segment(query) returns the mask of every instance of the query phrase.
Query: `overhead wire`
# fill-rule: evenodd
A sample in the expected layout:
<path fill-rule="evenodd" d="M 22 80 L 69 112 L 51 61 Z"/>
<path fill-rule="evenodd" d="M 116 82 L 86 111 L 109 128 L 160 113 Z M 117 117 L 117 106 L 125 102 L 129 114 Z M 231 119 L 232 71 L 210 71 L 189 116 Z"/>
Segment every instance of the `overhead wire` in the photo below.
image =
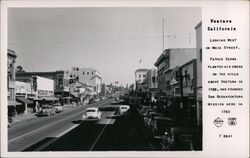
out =
<path fill-rule="evenodd" d="M 75 41 L 50 41 L 30 42 L 9 42 L 9 45 L 37 45 L 42 44 L 40 45 L 49 44 L 77 44 L 92 43 L 109 42 L 113 42 L 128 41 L 139 40 L 156 39 L 161 39 L 162 37 L 162 36 L 143 36 L 141 37 L 133 37 L 129 38 L 113 39 L 107 39 L 93 40 Z M 194 32 L 190 33 L 176 34 L 168 34 L 163 37 L 165 38 L 173 38 L 175 39 L 184 36 L 188 36 L 190 38 L 191 34 L 192 35 L 196 33 Z"/>

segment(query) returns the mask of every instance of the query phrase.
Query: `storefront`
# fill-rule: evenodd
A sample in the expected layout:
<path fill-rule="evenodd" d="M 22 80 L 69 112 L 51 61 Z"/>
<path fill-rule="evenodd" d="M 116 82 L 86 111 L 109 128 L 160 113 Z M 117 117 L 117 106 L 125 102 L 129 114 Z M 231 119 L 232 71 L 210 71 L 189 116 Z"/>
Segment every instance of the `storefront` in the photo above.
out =
<path fill-rule="evenodd" d="M 26 114 L 34 111 L 34 106 L 35 106 L 33 101 L 29 99 L 28 100 L 28 95 L 30 95 L 32 94 L 31 87 L 31 83 L 29 82 L 24 82 L 16 81 L 15 85 L 16 101 L 20 103 L 20 105 L 16 107 L 16 110 L 17 114 Z"/>
<path fill-rule="evenodd" d="M 46 104 L 50 104 L 52 105 L 59 102 L 59 98 L 55 97 L 54 94 L 54 81 L 51 79 L 46 78 L 38 76 L 33 76 L 33 86 L 32 88 L 35 93 L 36 93 L 36 97 L 39 98 L 39 102 L 38 100 L 39 105 L 37 106 L 41 107 Z M 34 84 L 34 79 L 36 79 L 36 81 Z M 35 83 L 36 85 L 36 86 L 34 85 Z"/>

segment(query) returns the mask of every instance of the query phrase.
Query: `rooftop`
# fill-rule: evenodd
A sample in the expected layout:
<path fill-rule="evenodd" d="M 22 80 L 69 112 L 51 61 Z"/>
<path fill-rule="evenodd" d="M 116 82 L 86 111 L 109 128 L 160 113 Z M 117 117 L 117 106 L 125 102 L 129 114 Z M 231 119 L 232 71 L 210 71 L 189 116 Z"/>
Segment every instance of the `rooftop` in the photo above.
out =
<path fill-rule="evenodd" d="M 148 69 L 142 68 L 138 69 L 134 72 L 143 71 L 148 71 Z"/>

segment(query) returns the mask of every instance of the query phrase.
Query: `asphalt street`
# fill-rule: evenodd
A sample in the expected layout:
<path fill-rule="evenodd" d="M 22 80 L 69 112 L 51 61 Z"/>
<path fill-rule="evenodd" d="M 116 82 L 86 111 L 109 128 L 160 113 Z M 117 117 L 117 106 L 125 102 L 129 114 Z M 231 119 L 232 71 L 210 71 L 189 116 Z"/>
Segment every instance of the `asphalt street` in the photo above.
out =
<path fill-rule="evenodd" d="M 111 99 L 112 100 L 105 100 L 101 102 L 87 105 L 83 107 L 81 106 L 69 111 L 51 116 L 43 117 L 14 125 L 9 130 L 9 137 L 8 145 L 9 151 L 151 151 L 160 150 L 159 143 L 154 141 L 149 135 L 138 116 L 130 113 L 128 116 L 120 117 L 115 116 L 115 107 L 119 106 L 110 104 L 115 100 Z M 82 121 L 81 119 L 87 107 L 101 107 L 102 117 L 99 122 L 93 121 Z"/>
<path fill-rule="evenodd" d="M 24 151 L 150 151 L 161 150 L 159 143 L 154 141 L 149 135 L 145 128 L 144 128 L 140 119 L 135 115 L 130 115 L 123 117 L 114 117 L 114 111 L 105 110 L 102 113 L 102 120 L 97 123 L 94 121 L 88 121 L 78 122 L 80 125 L 58 138 L 53 137 L 49 137 L 29 147 Z"/>
<path fill-rule="evenodd" d="M 110 103 L 114 101 L 113 99 L 108 99 L 94 104 L 90 104 L 85 106 L 80 106 L 73 109 L 72 110 L 63 112 L 55 115 L 43 117 L 40 117 L 36 119 L 18 123 L 14 125 L 10 128 L 8 130 L 8 150 L 11 151 L 20 151 L 24 150 L 37 143 L 43 141 L 48 138 L 57 138 L 63 135 L 79 125 L 79 123 L 78 123 L 87 107 L 96 107 L 109 104 Z"/>

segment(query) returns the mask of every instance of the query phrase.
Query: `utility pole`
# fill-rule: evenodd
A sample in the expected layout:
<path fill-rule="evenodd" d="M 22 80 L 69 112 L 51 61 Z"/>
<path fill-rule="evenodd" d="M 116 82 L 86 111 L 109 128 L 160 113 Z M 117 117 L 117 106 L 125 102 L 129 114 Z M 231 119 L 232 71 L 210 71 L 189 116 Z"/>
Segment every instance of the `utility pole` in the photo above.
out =
<path fill-rule="evenodd" d="M 162 27 L 163 31 L 163 51 L 164 53 L 165 45 L 165 38 L 164 25 L 165 21 L 163 17 L 162 21 L 163 19 L 162 23 L 163 21 L 163 29 Z"/>

